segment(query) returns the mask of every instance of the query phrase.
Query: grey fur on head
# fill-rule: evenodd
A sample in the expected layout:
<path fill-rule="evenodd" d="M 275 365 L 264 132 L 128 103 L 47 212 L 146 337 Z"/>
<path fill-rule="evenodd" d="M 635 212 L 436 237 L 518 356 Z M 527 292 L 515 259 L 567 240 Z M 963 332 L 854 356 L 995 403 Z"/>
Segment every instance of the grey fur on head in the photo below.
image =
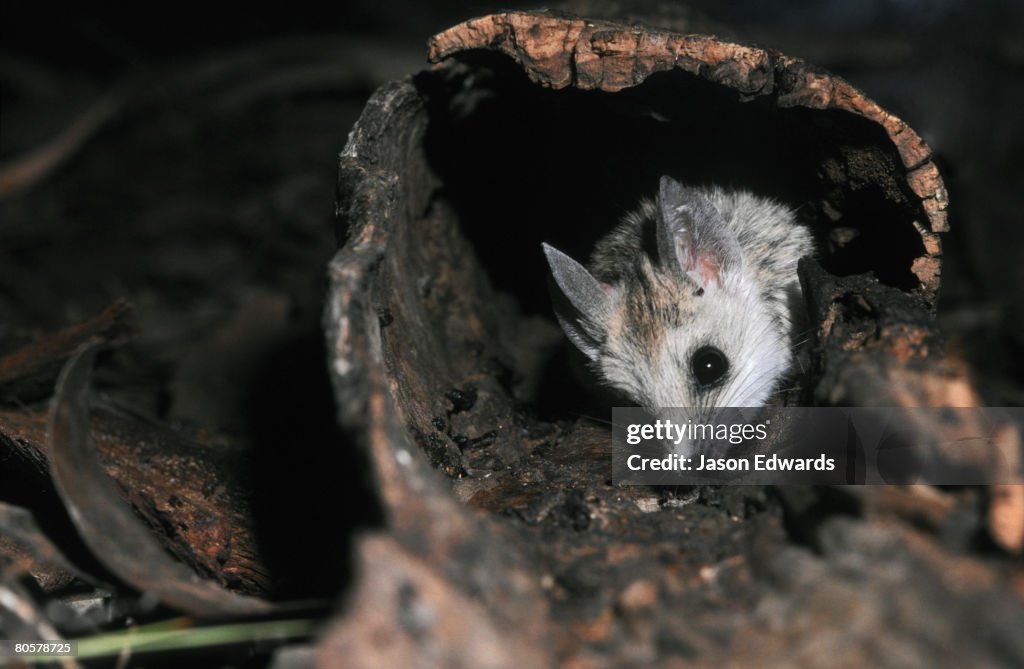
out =
<path fill-rule="evenodd" d="M 688 187 L 662 176 L 656 201 L 645 200 L 612 231 L 597 243 L 588 269 L 551 246 L 542 245 L 554 280 L 553 296 L 556 316 L 569 339 L 586 356 L 599 379 L 647 408 L 764 406 L 793 362 L 791 305 L 799 295 L 797 261 L 814 250 L 810 235 L 787 207 L 743 191 Z"/>

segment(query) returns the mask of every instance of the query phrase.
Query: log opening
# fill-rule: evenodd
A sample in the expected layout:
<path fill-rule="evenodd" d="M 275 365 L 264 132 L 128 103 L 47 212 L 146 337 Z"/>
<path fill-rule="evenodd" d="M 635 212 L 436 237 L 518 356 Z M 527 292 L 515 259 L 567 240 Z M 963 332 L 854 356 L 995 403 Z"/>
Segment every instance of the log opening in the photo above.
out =
<path fill-rule="evenodd" d="M 841 80 L 781 54 L 696 36 L 682 36 L 540 14 L 509 14 L 459 25 L 432 40 L 432 57 L 445 63 L 378 91 L 353 132 L 339 172 L 339 212 L 348 229 L 350 251 L 371 239 L 383 256 L 369 271 L 385 376 L 402 421 L 436 467 L 455 477 L 473 469 L 492 470 L 529 452 L 544 440 L 538 422 L 574 419 L 595 409 L 569 369 L 568 348 L 551 314 L 541 242 L 549 242 L 577 258 L 587 258 L 594 243 L 643 197 L 651 197 L 662 174 L 687 182 L 744 188 L 789 204 L 817 236 L 820 263 L 833 275 L 871 274 L 885 285 L 914 294 L 927 309 L 938 289 L 941 250 L 937 234 L 945 228 L 944 191 L 925 146 L 910 129 Z M 594 45 L 614 43 L 624 35 L 642 35 L 627 51 L 595 56 Z M 562 34 L 577 37 L 538 59 L 539 46 Z"/>
<path fill-rule="evenodd" d="M 684 182 L 742 188 L 790 204 L 815 233 L 823 266 L 836 275 L 871 273 L 888 285 L 911 291 L 922 286 L 912 264 L 926 252 L 915 223 L 926 219 L 907 182 L 899 180 L 899 156 L 879 125 L 842 111 L 778 106 L 769 96 L 743 101 L 736 91 L 680 70 L 655 73 L 639 86 L 614 93 L 573 89 L 554 90 L 535 85 L 511 59 L 475 51 L 459 59 L 464 64 L 441 83 L 439 72 L 428 73 L 416 79 L 419 89 L 430 101 L 430 124 L 425 138 L 427 158 L 443 185 L 443 192 L 495 286 L 515 296 L 526 313 L 549 313 L 541 241 L 550 241 L 576 257 L 587 257 L 595 241 L 612 228 L 643 197 L 653 196 L 660 175 L 669 174 Z"/>

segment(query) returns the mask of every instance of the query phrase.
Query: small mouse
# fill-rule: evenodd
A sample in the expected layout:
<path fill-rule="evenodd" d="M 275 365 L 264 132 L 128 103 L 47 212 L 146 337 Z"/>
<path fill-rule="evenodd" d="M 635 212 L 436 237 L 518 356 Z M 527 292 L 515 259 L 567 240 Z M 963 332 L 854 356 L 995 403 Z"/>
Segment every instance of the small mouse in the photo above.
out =
<path fill-rule="evenodd" d="M 582 352 L 599 381 L 649 409 L 668 407 L 764 407 L 793 363 L 794 305 L 799 303 L 798 259 L 813 252 L 812 236 L 788 207 L 741 190 L 689 187 L 664 175 L 655 200 L 646 199 L 613 230 L 597 243 L 588 269 L 551 245 L 542 244 L 553 278 L 552 294 L 556 316 L 569 340 Z"/>

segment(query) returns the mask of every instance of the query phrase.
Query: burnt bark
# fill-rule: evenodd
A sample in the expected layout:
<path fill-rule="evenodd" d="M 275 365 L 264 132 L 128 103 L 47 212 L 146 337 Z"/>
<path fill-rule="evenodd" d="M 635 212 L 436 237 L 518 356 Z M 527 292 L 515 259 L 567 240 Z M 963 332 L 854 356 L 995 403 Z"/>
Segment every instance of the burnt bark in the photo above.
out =
<path fill-rule="evenodd" d="M 941 404 L 959 393 L 977 403 L 965 371 L 944 355 L 932 317 L 942 268 L 939 235 L 947 229 L 945 189 L 927 146 L 911 128 L 838 77 L 771 49 L 557 14 L 513 12 L 467 21 L 429 41 L 435 68 L 379 88 L 356 125 L 340 160 L 338 214 L 343 247 L 330 265 L 331 289 L 325 320 L 339 418 L 369 453 L 393 548 L 379 537 L 362 541 L 359 597 L 319 646 L 326 667 L 354 658 L 365 665 L 425 654 L 455 666 L 477 666 L 494 626 L 504 626 L 517 652 L 495 642 L 492 667 L 534 661 L 595 666 L 634 666 L 685 661 L 701 666 L 780 662 L 813 667 L 843 657 L 852 665 L 885 664 L 896 645 L 913 664 L 953 661 L 1011 664 L 1024 656 L 1012 630 L 1024 620 L 1019 594 L 1006 594 L 1008 565 L 962 554 L 988 535 L 976 490 L 886 492 L 739 487 L 674 490 L 611 486 L 609 430 L 585 416 L 594 408 L 568 372 L 560 332 L 548 316 L 540 242 L 549 240 L 579 256 L 664 174 L 747 187 L 797 205 L 819 240 L 819 262 L 801 265 L 814 336 L 797 400 L 831 403 Z M 411 611 L 443 612 L 444 625 L 409 626 Z M 471 642 L 460 646 L 450 626 L 462 626 Z M 369 638 L 399 640 L 374 647 Z M 980 641 L 982 629 L 1000 641 Z"/>
<path fill-rule="evenodd" d="M 24 502 L 62 550 L 62 560 L 32 548 L 36 541 L 12 541 L 33 558 L 31 568 L 47 572 L 49 581 L 67 581 L 67 571 L 92 582 L 116 582 L 119 575 L 97 566 L 108 556 L 134 556 L 134 552 L 115 542 L 128 540 L 111 527 L 80 531 L 86 544 L 94 538 L 114 545 L 88 553 L 68 525 L 68 518 L 103 517 L 118 498 L 126 501 L 151 532 L 157 545 L 189 568 L 222 585 L 253 595 L 268 592 L 267 570 L 255 539 L 247 468 L 242 450 L 222 444 L 212 447 L 191 440 L 170 429 L 111 407 L 97 406 L 86 419 L 83 412 L 76 425 L 78 440 L 87 431 L 96 445 L 79 454 L 81 461 L 55 453 L 49 407 L 23 403 L 52 393 L 59 372 L 82 346 L 122 342 L 130 330 L 130 308 L 119 302 L 90 319 L 59 332 L 44 335 L 0 359 L 3 388 L 14 397 L 15 405 L 0 409 L 0 457 L 4 462 L 4 498 Z M 58 501 L 52 473 L 63 466 L 64 478 L 77 487 L 79 504 Z M 161 582 L 163 576 L 150 564 L 142 583 L 125 580 L 142 592 Z M 96 474 L 87 477 L 81 462 L 96 462 Z M 67 570 L 65 563 L 85 565 Z M 15 530 L 4 525 L 5 534 Z"/>

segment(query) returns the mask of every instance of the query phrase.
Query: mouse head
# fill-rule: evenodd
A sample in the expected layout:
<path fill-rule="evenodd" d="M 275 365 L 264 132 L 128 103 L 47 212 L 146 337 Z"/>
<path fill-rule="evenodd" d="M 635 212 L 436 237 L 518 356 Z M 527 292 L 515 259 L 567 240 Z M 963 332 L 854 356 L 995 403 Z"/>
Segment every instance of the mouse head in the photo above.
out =
<path fill-rule="evenodd" d="M 619 268 L 614 283 L 601 282 L 572 258 L 545 244 L 544 248 L 554 281 L 553 295 L 556 315 L 569 340 L 589 359 L 593 369 L 603 381 L 645 407 L 748 407 L 764 405 L 792 361 L 787 329 L 769 309 L 752 269 L 745 267 L 740 241 L 708 196 L 663 176 L 654 210 L 656 248 L 646 254 L 638 249 L 628 267 Z"/>

